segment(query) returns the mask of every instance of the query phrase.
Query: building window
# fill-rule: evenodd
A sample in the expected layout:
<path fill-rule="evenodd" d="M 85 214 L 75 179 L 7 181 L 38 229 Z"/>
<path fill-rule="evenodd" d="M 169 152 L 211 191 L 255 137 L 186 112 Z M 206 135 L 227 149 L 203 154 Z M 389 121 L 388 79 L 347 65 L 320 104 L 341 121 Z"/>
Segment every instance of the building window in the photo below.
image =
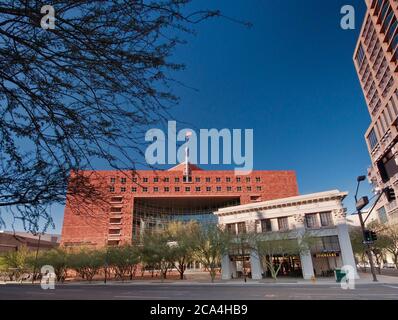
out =
<path fill-rule="evenodd" d="M 238 223 L 237 224 L 238 234 L 245 234 L 246 232 L 246 226 L 245 222 L 240 222 Z"/>
<path fill-rule="evenodd" d="M 190 192 L 190 187 L 185 187 L 185 191 L 187 192 Z"/>
<path fill-rule="evenodd" d="M 231 182 L 231 178 L 229 177 L 227 177 L 226 180 L 226 182 Z"/>
<path fill-rule="evenodd" d="M 165 179 L 164 177 L 164 182 L 169 182 L 169 178 L 167 176 Z"/>
<path fill-rule="evenodd" d="M 142 189 L 143 192 L 148 192 L 148 188 L 147 187 L 143 187 L 143 191 Z"/>
<path fill-rule="evenodd" d="M 175 187 L 175 192 L 180 192 L 180 187 Z"/>
<path fill-rule="evenodd" d="M 216 180 L 216 182 L 221 182 L 221 178 L 219 177 L 217 177 Z"/>
<path fill-rule="evenodd" d="M 158 192 L 159 190 L 159 188 L 158 187 L 154 187 L 153 191 L 154 189 L 154 192 Z"/>
<path fill-rule="evenodd" d="M 332 221 L 331 212 L 323 212 L 321 213 L 320 214 L 320 218 L 321 226 L 324 227 L 332 226 L 333 225 Z"/>
<path fill-rule="evenodd" d="M 288 218 L 286 217 L 280 217 L 282 218 L 278 218 L 278 229 L 281 231 L 285 231 L 289 229 L 288 222 Z"/>
<path fill-rule="evenodd" d="M 115 179 L 114 177 L 110 179 L 111 184 L 112 183 L 115 183 L 116 181 L 116 177 Z"/>
<path fill-rule="evenodd" d="M 236 234 L 236 226 L 233 222 L 232 224 L 228 224 L 226 225 L 226 229 L 229 234 L 234 235 Z"/>
<path fill-rule="evenodd" d="M 383 207 L 381 207 L 378 211 L 377 209 L 378 216 L 381 223 L 387 223 L 388 220 L 385 208 Z"/>
<path fill-rule="evenodd" d="M 175 182 L 177 183 L 181 180 L 179 178 L 175 178 Z"/>
<path fill-rule="evenodd" d="M 188 183 L 188 182 L 192 182 L 192 177 L 190 176 L 184 176 L 183 178 L 183 182 Z"/>
<path fill-rule="evenodd" d="M 121 187 L 121 192 L 126 192 L 126 187 Z"/>
<path fill-rule="evenodd" d="M 251 186 L 247 187 L 247 191 L 251 191 L 253 189 L 250 187 Z"/>
<path fill-rule="evenodd" d="M 195 183 L 196 181 L 197 183 L 201 181 L 202 180 L 198 177 L 196 177 L 195 179 Z"/>
<path fill-rule="evenodd" d="M 360 67 L 365 57 L 365 55 L 362 44 L 360 44 L 356 55 L 356 59 L 355 57 L 357 64 L 358 68 Z"/>
<path fill-rule="evenodd" d="M 121 183 L 124 184 L 126 183 L 126 178 L 121 178 Z"/>
<path fill-rule="evenodd" d="M 241 182 L 241 178 L 239 177 L 237 177 L 236 180 L 236 182 Z"/>
<path fill-rule="evenodd" d="M 246 182 L 250 182 L 251 181 L 250 177 L 246 177 Z"/>
<path fill-rule="evenodd" d="M 217 192 L 220 192 L 221 191 L 221 187 L 219 186 L 217 186 L 216 189 Z"/>
<path fill-rule="evenodd" d="M 256 181 L 257 183 L 261 182 L 261 178 L 260 177 L 256 177 Z"/>
<path fill-rule="evenodd" d="M 240 192 L 242 191 L 242 187 L 237 187 L 237 191 Z"/>
<path fill-rule="evenodd" d="M 137 182 L 139 180 L 136 178 L 132 178 L 132 182 Z"/>
<path fill-rule="evenodd" d="M 324 237 L 316 238 L 316 242 L 312 247 L 311 251 L 314 252 L 338 252 L 340 251 L 340 247 L 339 243 L 338 236 L 328 236 Z"/>
<path fill-rule="evenodd" d="M 211 187 L 206 187 L 206 191 L 208 192 L 211 192 Z"/>
<path fill-rule="evenodd" d="M 201 188 L 200 187 L 196 187 L 195 190 L 196 192 L 200 192 L 201 190 Z"/>
<path fill-rule="evenodd" d="M 118 203 L 122 203 L 123 199 L 123 197 L 112 197 L 111 200 L 111 202 Z"/>
<path fill-rule="evenodd" d="M 143 182 L 148 182 L 148 178 L 143 178 Z"/>
<path fill-rule="evenodd" d="M 232 187 L 227 187 L 227 191 L 230 192 L 232 191 Z"/>
<path fill-rule="evenodd" d="M 155 177 L 153 180 L 154 183 L 157 183 L 159 181 L 158 177 Z"/>
<path fill-rule="evenodd" d="M 115 192 L 115 189 L 112 185 L 109 189 L 110 192 Z"/>
<path fill-rule="evenodd" d="M 256 189 L 257 191 L 261 191 L 262 190 L 261 186 L 257 186 Z"/>
<path fill-rule="evenodd" d="M 137 188 L 136 187 L 132 187 L 131 190 L 133 192 L 137 192 Z"/>
<path fill-rule="evenodd" d="M 121 218 L 110 218 L 109 223 L 112 224 L 121 224 Z"/>
<path fill-rule="evenodd" d="M 310 229 L 313 228 L 317 228 L 318 226 L 317 219 L 317 215 L 316 213 L 314 214 L 307 214 L 305 215 L 305 219 L 306 227 Z"/>
<path fill-rule="evenodd" d="M 206 182 L 211 182 L 211 178 L 207 177 L 206 180 Z"/>
<path fill-rule="evenodd" d="M 169 187 L 165 187 L 164 190 L 165 192 L 169 192 Z"/>
<path fill-rule="evenodd" d="M 262 232 L 271 232 L 272 230 L 272 228 L 271 219 L 265 219 L 261 220 L 261 226 Z"/>

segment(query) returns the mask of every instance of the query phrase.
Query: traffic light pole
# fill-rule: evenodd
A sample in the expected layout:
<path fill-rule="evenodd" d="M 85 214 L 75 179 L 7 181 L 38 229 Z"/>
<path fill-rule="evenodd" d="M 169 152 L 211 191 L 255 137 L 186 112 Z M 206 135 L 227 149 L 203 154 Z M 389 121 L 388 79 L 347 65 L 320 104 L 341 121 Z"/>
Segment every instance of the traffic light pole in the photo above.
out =
<path fill-rule="evenodd" d="M 373 257 L 372 257 L 370 244 L 366 241 L 365 234 L 365 230 L 366 230 L 364 221 L 363 219 L 361 210 L 358 210 L 358 215 L 361 227 L 364 240 L 364 243 L 366 247 L 366 253 L 370 264 L 371 272 L 373 277 L 373 281 L 376 282 L 378 281 L 376 276 L 376 272 L 373 260 Z"/>
<path fill-rule="evenodd" d="M 375 282 L 379 281 L 377 279 L 370 245 L 365 236 L 365 223 L 363 219 L 361 209 L 368 204 L 369 200 L 365 197 L 361 198 L 359 202 L 357 196 L 358 194 L 360 182 L 365 180 L 367 176 L 358 176 L 357 179 L 357 183 L 356 192 L 354 197 L 356 204 L 357 212 L 359 219 L 361 227 L 363 237 L 364 241 L 363 242 L 366 247 L 366 253 L 370 264 L 371 272 L 373 277 L 373 281 Z M 375 202 L 374 206 L 372 207 L 372 211 L 377 202 L 380 198 L 384 192 L 384 189 L 379 195 L 379 196 Z"/>

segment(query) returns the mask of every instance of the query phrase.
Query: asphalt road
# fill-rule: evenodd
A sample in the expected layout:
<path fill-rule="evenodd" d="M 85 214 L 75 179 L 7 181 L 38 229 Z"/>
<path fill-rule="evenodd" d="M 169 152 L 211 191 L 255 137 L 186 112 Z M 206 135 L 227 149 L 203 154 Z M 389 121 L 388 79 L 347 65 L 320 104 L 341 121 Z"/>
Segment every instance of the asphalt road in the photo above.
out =
<path fill-rule="evenodd" d="M 327 285 L 271 284 L 197 284 L 193 285 L 153 284 L 148 285 L 134 284 L 110 285 L 76 285 L 57 285 L 54 290 L 42 290 L 39 285 L 20 285 L 11 284 L 7 285 L 0 285 L 0 300 L 43 300 L 54 299 L 100 300 L 104 299 L 121 300 L 235 300 L 349 300 L 398 300 L 398 285 L 376 284 L 358 284 L 354 290 L 344 290 L 338 285 Z"/>

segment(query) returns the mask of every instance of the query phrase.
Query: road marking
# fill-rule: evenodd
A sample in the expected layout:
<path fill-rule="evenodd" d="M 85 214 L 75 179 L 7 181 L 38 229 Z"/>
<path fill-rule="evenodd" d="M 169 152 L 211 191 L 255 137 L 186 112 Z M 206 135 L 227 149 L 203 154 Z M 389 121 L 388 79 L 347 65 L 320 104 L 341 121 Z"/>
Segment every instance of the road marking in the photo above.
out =
<path fill-rule="evenodd" d="M 398 286 L 386 285 L 382 285 L 385 287 L 394 288 L 394 289 L 398 289 Z"/>
<path fill-rule="evenodd" d="M 139 299 L 154 300 L 171 299 L 173 298 L 169 297 L 162 297 L 146 296 L 115 296 L 113 297 L 118 298 L 135 299 Z"/>
<path fill-rule="evenodd" d="M 49 295 L 49 294 L 51 295 L 56 293 L 54 292 L 45 292 L 29 291 L 24 292 L 27 294 L 45 294 Z"/>

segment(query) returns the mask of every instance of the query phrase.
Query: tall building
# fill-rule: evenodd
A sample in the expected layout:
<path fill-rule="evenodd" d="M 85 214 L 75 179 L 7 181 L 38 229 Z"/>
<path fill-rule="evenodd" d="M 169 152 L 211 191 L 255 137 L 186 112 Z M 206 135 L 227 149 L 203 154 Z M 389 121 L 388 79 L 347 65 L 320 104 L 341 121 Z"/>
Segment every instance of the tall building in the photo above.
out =
<path fill-rule="evenodd" d="M 84 205 L 68 194 L 64 215 L 61 243 L 64 246 L 92 246 L 99 247 L 107 245 L 117 245 L 139 241 L 142 234 L 157 228 L 161 228 L 170 221 L 187 221 L 191 220 L 217 223 L 217 216 L 213 213 L 221 208 L 243 204 L 290 197 L 298 195 L 295 171 L 254 171 L 247 175 L 235 175 L 235 171 L 205 171 L 196 166 L 184 163 L 165 171 L 139 171 L 131 172 L 109 171 L 95 171 L 94 179 L 102 181 L 93 181 L 93 185 L 98 185 L 109 201 L 89 204 L 90 210 L 86 214 L 77 209 Z M 84 175 L 91 177 L 91 172 L 87 171 Z"/>
<path fill-rule="evenodd" d="M 367 10 L 354 55 L 354 62 L 369 111 L 371 122 L 365 134 L 365 138 L 371 159 L 371 166 L 368 171 L 368 176 L 376 191 L 388 187 L 392 187 L 397 195 L 398 187 L 398 147 L 397 143 L 398 139 L 397 121 L 398 113 L 398 80 L 397 76 L 398 66 L 397 62 L 398 52 L 398 0 L 366 0 Z M 376 208 L 381 221 L 394 221 L 398 216 L 398 207 L 394 194 L 390 197 L 383 195 Z"/>

